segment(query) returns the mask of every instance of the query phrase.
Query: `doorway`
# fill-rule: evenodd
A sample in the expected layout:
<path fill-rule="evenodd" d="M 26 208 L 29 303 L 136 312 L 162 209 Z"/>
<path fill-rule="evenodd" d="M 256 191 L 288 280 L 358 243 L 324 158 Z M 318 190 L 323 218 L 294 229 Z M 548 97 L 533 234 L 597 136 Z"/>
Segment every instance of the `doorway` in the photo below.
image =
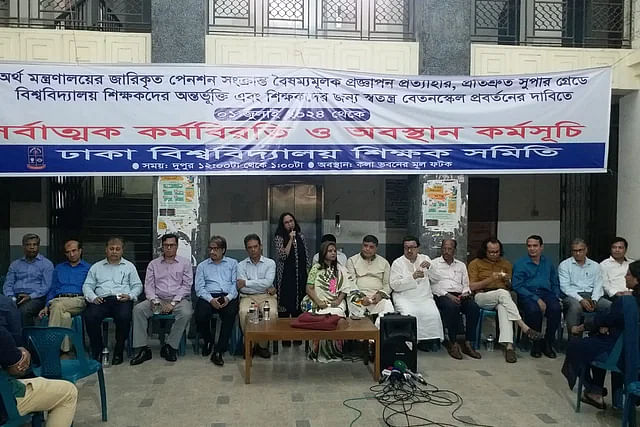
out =
<path fill-rule="evenodd" d="M 295 217 L 305 238 L 309 257 L 313 256 L 317 251 L 322 234 L 323 204 L 323 189 L 322 185 L 298 183 L 286 183 L 269 185 L 269 202 L 270 236 L 274 236 L 277 228 L 280 215 L 284 212 L 291 212 Z M 276 258 L 275 249 L 272 238 L 269 249 L 271 258 Z"/>

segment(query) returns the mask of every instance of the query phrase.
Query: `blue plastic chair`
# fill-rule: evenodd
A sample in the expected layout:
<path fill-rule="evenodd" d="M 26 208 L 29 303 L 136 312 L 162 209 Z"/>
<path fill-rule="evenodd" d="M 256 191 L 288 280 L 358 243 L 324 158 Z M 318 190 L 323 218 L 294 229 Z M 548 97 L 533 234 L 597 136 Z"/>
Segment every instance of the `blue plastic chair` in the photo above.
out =
<path fill-rule="evenodd" d="M 7 419 L 5 423 L 0 426 L 3 427 L 21 427 L 25 424 L 31 424 L 33 418 L 33 425 L 40 425 L 41 415 L 40 413 L 36 414 L 28 414 L 23 416 L 19 414 L 15 397 L 13 393 L 13 388 L 9 381 L 9 376 L 4 372 L 0 370 L 0 395 L 7 415 Z M 38 422 L 35 421 L 37 417 Z"/>
<path fill-rule="evenodd" d="M 75 384 L 78 380 L 97 373 L 99 382 L 102 413 L 102 421 L 107 421 L 107 405 L 104 375 L 101 364 L 86 355 L 80 336 L 71 329 L 58 327 L 25 327 L 23 331 L 25 338 L 34 348 L 40 360 L 40 365 L 33 367 L 34 374 L 51 379 L 64 379 Z M 66 360 L 61 360 L 59 356 L 61 343 L 66 336 L 70 337 L 72 343 L 76 349 L 76 359 Z"/>
<path fill-rule="evenodd" d="M 624 338 L 622 333 L 616 341 L 613 348 L 609 354 L 605 354 L 599 359 L 595 360 L 590 364 L 593 366 L 605 370 L 617 373 L 622 373 L 618 366 L 618 362 L 622 353 Z M 577 399 L 575 412 L 580 412 L 583 383 L 585 372 L 579 377 L 577 391 Z M 615 401 L 615 396 L 613 398 Z"/>
<path fill-rule="evenodd" d="M 179 345 L 178 354 L 183 357 L 186 353 L 186 344 L 187 338 L 186 334 L 188 327 L 183 332 Z M 161 320 L 171 320 L 175 321 L 175 314 L 153 314 L 151 319 L 152 321 Z M 159 334 L 159 338 L 162 346 L 165 342 L 165 333 L 163 332 Z"/>
<path fill-rule="evenodd" d="M 640 397 L 640 381 L 636 381 L 631 383 L 627 386 L 626 393 L 626 398 L 624 402 L 623 418 L 622 423 L 622 427 L 636 427 L 636 406 L 637 398 Z"/>
<path fill-rule="evenodd" d="M 497 311 L 493 310 L 487 310 L 481 308 L 479 317 L 476 329 L 475 340 L 473 344 L 474 348 L 477 350 L 481 347 L 482 328 L 484 319 L 490 317 L 494 317 L 496 320 L 496 335 L 495 339 L 497 340 L 499 335 L 498 330 L 499 326 L 497 320 Z"/>

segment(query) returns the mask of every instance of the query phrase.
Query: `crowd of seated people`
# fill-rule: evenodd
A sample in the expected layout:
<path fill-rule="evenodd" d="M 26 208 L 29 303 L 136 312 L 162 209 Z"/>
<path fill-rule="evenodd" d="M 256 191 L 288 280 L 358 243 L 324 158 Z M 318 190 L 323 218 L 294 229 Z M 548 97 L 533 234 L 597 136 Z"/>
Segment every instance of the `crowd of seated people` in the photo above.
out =
<path fill-rule="evenodd" d="M 209 257 L 197 265 L 194 276 L 190 260 L 178 256 L 178 238 L 174 233 L 161 236 L 162 254 L 148 264 L 144 285 L 133 264 L 124 258 L 124 241 L 116 236 L 107 240 L 105 247 L 105 258 L 91 265 L 82 260 L 82 242 L 72 239 L 64 243 L 65 261 L 55 266 L 39 253 L 39 236 L 27 233 L 23 238 L 24 257 L 12 262 L 2 291 L 19 309 L 22 324 L 31 325 L 46 317 L 50 326 L 71 327 L 72 316 L 83 315 L 92 357 L 99 360 L 103 349 L 102 321 L 111 317 L 115 324 L 115 344 L 111 364 L 122 364 L 125 344 L 131 333 L 135 354 L 129 363 L 135 366 L 153 358 L 148 342 L 148 321 L 155 314 L 172 314 L 174 322 L 159 355 L 168 361 L 176 362 L 181 338 L 193 316 L 202 344 L 202 356 L 209 356 L 212 363 L 222 367 L 236 318 L 242 329 L 246 329 L 246 313 L 253 304 L 260 307 L 267 303 L 279 317 L 295 317 L 306 311 L 356 318 L 369 317 L 379 328 L 381 316 L 394 312 L 413 316 L 417 319 L 418 349 L 427 350 L 431 341 L 443 341 L 448 354 L 455 359 L 482 357 L 473 345 L 480 309 L 495 310 L 500 328 L 498 342 L 502 345 L 506 362 L 515 364 L 514 323 L 532 340 L 531 356 L 555 358 L 554 342 L 564 310 L 569 335 L 577 340 L 583 334 L 585 314 L 619 311 L 618 298 L 628 294 L 636 274 L 625 255 L 629 244 L 619 236 L 611 243 L 611 256 L 599 264 L 588 258 L 587 244 L 579 238 L 572 242 L 571 255 L 556 268 L 545 254 L 542 236 L 532 235 L 526 239 L 527 254 L 512 264 L 504 258 L 502 242 L 490 237 L 482 243 L 478 256 L 468 265 L 454 257 L 457 243 L 452 238 L 441 241 L 441 256 L 434 259 L 420 253 L 420 240 L 412 235 L 403 239 L 403 255 L 390 263 L 378 253 L 378 239 L 372 235 L 363 236 L 360 252 L 348 258 L 338 250 L 335 236 L 324 235 L 317 255 L 311 259 L 306 240 L 293 214 L 281 214 L 274 238 L 275 261 L 264 256 L 262 242 L 258 234 L 249 234 L 243 239 L 247 257 L 239 262 L 227 256 L 227 240 L 221 235 L 212 236 L 208 244 Z M 313 360 L 338 360 L 342 358 L 342 342 L 324 341 L 312 344 L 310 355 Z M 584 400 L 599 407 L 603 406 L 598 387 L 599 378 L 596 374 Z M 267 343 L 257 343 L 251 351 L 264 359 L 271 356 Z M 221 321 L 220 336 L 216 342 L 210 319 L 216 313 Z M 66 340 L 61 347 L 62 356 L 74 350 Z M 465 332 L 459 330 L 461 314 L 465 320 Z M 18 357 L 17 351 L 12 359 L 2 360 L 5 365 Z M 190 300 L 194 286 L 196 301 Z M 547 328 L 542 330 L 544 316 Z"/>

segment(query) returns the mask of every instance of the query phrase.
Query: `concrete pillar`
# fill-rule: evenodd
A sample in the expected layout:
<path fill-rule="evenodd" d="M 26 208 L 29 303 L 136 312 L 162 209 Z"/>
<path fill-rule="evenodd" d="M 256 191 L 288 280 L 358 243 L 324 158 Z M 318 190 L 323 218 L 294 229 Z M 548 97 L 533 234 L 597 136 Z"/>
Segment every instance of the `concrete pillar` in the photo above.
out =
<path fill-rule="evenodd" d="M 409 177 L 409 217 L 408 232 L 420 238 L 422 252 L 432 257 L 439 256 L 441 241 L 446 238 L 455 238 L 457 242 L 456 258 L 466 262 L 467 258 L 467 208 L 468 180 L 466 176 L 458 175 L 423 175 Z M 421 0 L 416 2 L 415 21 L 416 39 L 419 43 L 419 74 L 434 75 L 468 75 L 470 71 L 471 19 L 471 7 L 467 0 Z M 434 179 L 454 179 L 460 181 L 460 218 L 457 225 L 446 230 L 433 231 L 432 227 L 426 226 L 422 208 L 425 183 Z"/>
<path fill-rule="evenodd" d="M 153 63 L 205 63 L 205 46 L 207 15 L 206 2 L 202 0 L 151 0 L 151 20 L 152 24 L 151 43 L 151 55 Z M 207 194 L 207 180 L 206 176 L 194 177 L 199 192 L 198 225 L 194 234 L 190 236 L 192 244 L 192 254 L 198 263 L 208 256 L 206 249 L 209 236 L 209 230 Z M 157 200 L 158 178 L 154 177 L 153 193 L 154 201 L 154 239 L 160 240 L 157 234 L 158 217 Z M 155 247 L 159 249 L 160 245 L 157 241 Z"/>
<path fill-rule="evenodd" d="M 467 262 L 467 211 L 468 189 L 468 178 L 464 175 L 422 175 L 409 179 L 409 213 L 408 230 L 410 234 L 420 238 L 421 252 L 432 258 L 439 256 L 442 239 L 454 238 L 457 242 L 456 258 L 464 262 Z M 453 180 L 459 183 L 458 211 L 459 215 L 457 223 L 450 226 L 436 223 L 432 215 L 425 215 L 423 209 L 425 194 L 425 184 L 432 180 Z"/>
<path fill-rule="evenodd" d="M 638 165 L 640 165 L 640 143 L 638 139 L 640 132 L 640 95 L 637 91 L 620 98 L 620 114 L 618 172 L 617 213 L 616 234 L 625 237 L 630 245 L 628 255 L 637 260 L 640 256 L 640 228 L 638 224 L 638 213 L 640 209 L 640 177 L 638 173 Z"/>

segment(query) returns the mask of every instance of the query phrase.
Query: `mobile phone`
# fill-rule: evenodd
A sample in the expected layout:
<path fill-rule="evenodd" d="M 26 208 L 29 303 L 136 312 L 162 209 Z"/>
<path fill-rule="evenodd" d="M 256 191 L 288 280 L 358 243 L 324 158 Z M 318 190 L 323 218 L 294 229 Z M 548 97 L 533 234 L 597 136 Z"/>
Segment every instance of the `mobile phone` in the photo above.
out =
<path fill-rule="evenodd" d="M 224 296 L 221 296 L 217 298 L 217 302 L 220 304 L 224 304 L 225 302 L 226 301 Z"/>

